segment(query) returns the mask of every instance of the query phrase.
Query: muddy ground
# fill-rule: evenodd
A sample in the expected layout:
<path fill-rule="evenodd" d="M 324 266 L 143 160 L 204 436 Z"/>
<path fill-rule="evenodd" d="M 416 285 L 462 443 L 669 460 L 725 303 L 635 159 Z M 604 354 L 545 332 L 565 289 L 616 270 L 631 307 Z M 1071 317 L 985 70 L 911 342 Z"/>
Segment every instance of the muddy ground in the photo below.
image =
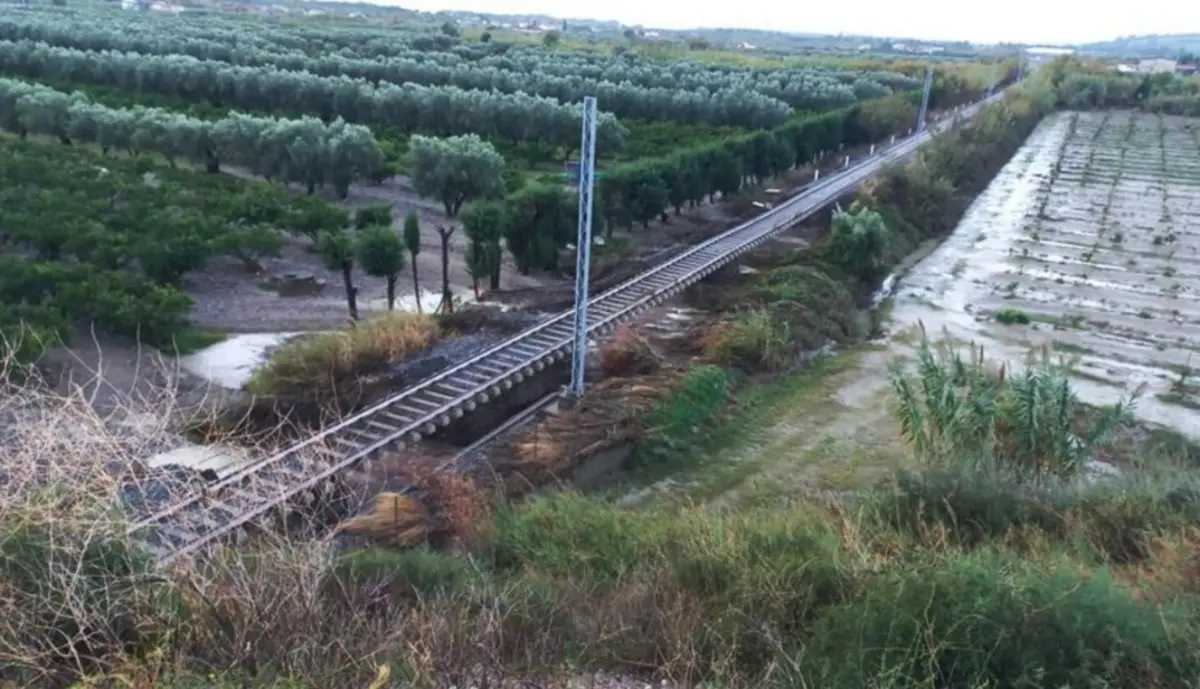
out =
<path fill-rule="evenodd" d="M 893 313 L 899 324 L 923 320 L 931 330 L 948 329 L 956 339 L 981 341 L 998 354 L 1013 359 L 1030 346 L 1051 348 L 1074 364 L 1077 389 L 1091 402 L 1110 403 L 1145 386 L 1136 411 L 1146 420 L 1164 423 L 1192 437 L 1200 437 L 1200 418 L 1194 408 L 1189 369 L 1200 361 L 1200 308 L 1194 303 L 1200 280 L 1196 262 L 1200 244 L 1200 145 L 1185 119 L 1130 112 L 1059 114 L 1045 122 L 961 222 L 956 232 L 903 281 Z"/>
<path fill-rule="evenodd" d="M 1085 403 L 1111 404 L 1145 386 L 1133 412 L 1142 422 L 1164 426 L 1193 441 L 1200 441 L 1200 413 L 1189 405 L 1191 390 L 1177 384 L 1197 345 L 1196 260 L 1200 206 L 1199 122 L 1174 118 L 1151 115 L 1119 112 L 1079 114 L 1072 134 L 1072 113 L 1059 114 L 1045 121 L 970 208 L 949 239 L 910 266 L 898 282 L 885 337 L 825 359 L 814 370 L 768 389 L 747 392 L 766 398 L 734 442 L 718 442 L 717 456 L 698 469 L 625 494 L 630 505 L 647 500 L 704 500 L 720 506 L 781 502 L 823 491 L 836 492 L 865 486 L 913 459 L 890 409 L 889 365 L 911 359 L 923 325 L 930 338 L 983 345 L 990 360 L 1019 366 L 1030 350 L 1046 350 L 1073 370 L 1073 387 Z M 1027 314 L 1028 324 L 996 321 L 1002 308 Z M 1112 475 L 1119 467 L 1097 465 L 1094 470 Z"/>

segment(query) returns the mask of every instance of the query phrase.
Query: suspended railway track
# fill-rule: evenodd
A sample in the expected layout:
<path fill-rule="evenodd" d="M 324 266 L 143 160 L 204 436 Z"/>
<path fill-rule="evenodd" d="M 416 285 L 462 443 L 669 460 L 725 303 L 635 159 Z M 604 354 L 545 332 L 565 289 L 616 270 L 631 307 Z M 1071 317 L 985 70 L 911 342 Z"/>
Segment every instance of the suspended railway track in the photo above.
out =
<path fill-rule="evenodd" d="M 573 311 L 566 311 L 375 405 L 283 451 L 249 465 L 131 524 L 130 533 L 147 540 L 161 565 L 236 535 L 240 529 L 256 524 L 278 507 L 306 499 L 360 464 L 419 441 L 572 353 L 573 341 Z M 759 216 L 702 243 L 625 282 L 591 298 L 588 310 L 588 328 L 591 336 L 604 335 L 648 309 L 667 300 L 855 189 L 880 169 L 911 154 L 924 142 L 952 124 L 943 120 L 920 136 L 912 135 L 815 183 Z M 968 117 L 979 106 L 965 108 Z"/>

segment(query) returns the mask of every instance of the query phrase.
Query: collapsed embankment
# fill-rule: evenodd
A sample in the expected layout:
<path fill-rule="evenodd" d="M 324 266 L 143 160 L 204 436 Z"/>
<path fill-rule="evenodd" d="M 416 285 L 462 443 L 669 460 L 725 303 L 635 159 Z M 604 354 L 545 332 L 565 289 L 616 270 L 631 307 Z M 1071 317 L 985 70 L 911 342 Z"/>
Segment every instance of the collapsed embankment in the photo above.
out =
<path fill-rule="evenodd" d="M 483 492 L 498 487 L 511 497 L 548 485 L 581 481 L 592 487 L 600 477 L 631 471 L 655 472 L 684 460 L 703 433 L 726 410 L 740 388 L 803 365 L 815 352 L 864 341 L 877 330 L 872 298 L 892 270 L 921 248 L 948 235 L 975 197 L 1015 153 L 1047 110 L 1025 95 L 1015 95 L 999 104 L 984 108 L 974 120 L 928 144 L 913 163 L 892 167 L 862 188 L 847 211 L 835 213 L 829 232 L 811 247 L 756 255 L 743 261 L 748 269 L 696 286 L 685 299 L 707 315 L 688 325 L 684 344 L 667 351 L 665 346 L 628 329 L 600 350 L 602 378 L 577 405 L 530 426 L 495 449 L 486 470 L 472 477 Z M 402 499 L 410 505 L 405 511 L 419 521 L 437 514 L 441 499 L 430 489 Z M 345 525 L 352 532 L 368 534 L 379 529 L 395 531 L 395 517 L 381 521 L 377 515 L 364 517 Z M 387 503 L 395 516 L 395 502 Z"/>

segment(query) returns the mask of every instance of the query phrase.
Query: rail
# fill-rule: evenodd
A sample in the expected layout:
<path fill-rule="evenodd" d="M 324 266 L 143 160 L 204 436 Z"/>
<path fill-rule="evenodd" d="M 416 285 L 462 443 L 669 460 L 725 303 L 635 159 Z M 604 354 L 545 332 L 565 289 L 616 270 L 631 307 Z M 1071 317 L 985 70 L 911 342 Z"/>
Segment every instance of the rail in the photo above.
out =
<path fill-rule="evenodd" d="M 195 552 L 214 542 L 229 537 L 277 507 L 322 487 L 332 478 L 386 451 L 394 451 L 428 436 L 569 354 L 573 345 L 573 312 L 569 309 L 276 454 L 249 465 L 132 524 L 129 532 L 147 538 L 160 563 Z M 600 336 L 685 289 L 853 190 L 881 168 L 904 157 L 953 123 L 942 121 L 919 136 L 912 135 L 832 175 L 811 184 L 792 197 L 760 215 L 702 243 L 590 299 L 588 313 L 588 332 Z M 979 105 L 970 105 L 964 111 L 970 116 Z"/>

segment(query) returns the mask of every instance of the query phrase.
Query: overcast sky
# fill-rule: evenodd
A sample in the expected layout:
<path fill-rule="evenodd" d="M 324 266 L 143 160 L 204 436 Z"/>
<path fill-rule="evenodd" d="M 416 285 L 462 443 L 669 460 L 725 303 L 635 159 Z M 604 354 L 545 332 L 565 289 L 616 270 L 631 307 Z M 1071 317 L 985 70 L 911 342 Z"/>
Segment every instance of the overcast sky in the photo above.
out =
<path fill-rule="evenodd" d="M 1146 0 L 1134 4 L 1088 0 L 1004 0 L 1000 2 L 977 2 L 958 0 L 931 0 L 911 2 L 892 0 L 858 0 L 850 2 L 775 0 L 744 2 L 725 0 L 603 0 L 588 3 L 547 0 L 374 0 L 380 3 L 426 11 L 453 10 L 509 14 L 543 14 L 559 17 L 585 17 L 660 28 L 733 27 L 832 34 L 843 33 L 879 36 L 894 36 L 936 40 L 967 40 L 978 42 L 1070 43 L 1112 39 L 1120 36 L 1155 33 L 1200 33 L 1200 6 L 1192 0 Z"/>

